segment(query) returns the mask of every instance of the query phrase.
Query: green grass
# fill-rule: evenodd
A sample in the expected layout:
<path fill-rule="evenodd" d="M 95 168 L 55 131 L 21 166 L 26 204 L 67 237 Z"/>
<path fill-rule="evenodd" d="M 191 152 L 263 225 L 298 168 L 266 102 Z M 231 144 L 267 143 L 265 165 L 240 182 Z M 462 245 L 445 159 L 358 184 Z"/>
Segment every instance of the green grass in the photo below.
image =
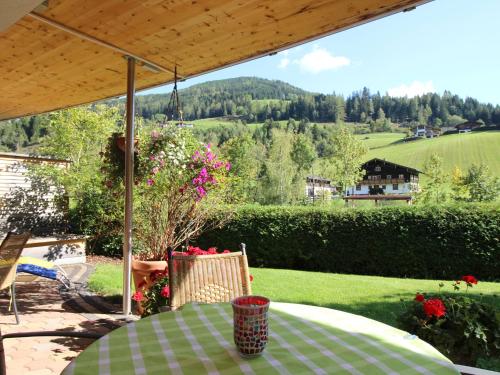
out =
<path fill-rule="evenodd" d="M 451 173 L 454 167 L 458 165 L 464 172 L 473 164 L 483 163 L 489 166 L 492 174 L 500 176 L 500 131 L 486 131 L 484 132 L 474 132 L 467 134 L 456 134 L 443 136 L 431 139 L 424 139 L 405 143 L 401 142 L 380 147 L 370 149 L 365 159 L 379 158 L 409 166 L 422 170 L 424 164 L 426 160 L 432 153 L 436 153 L 443 157 L 443 165 L 446 172 Z M 388 133 L 380 133 L 380 137 Z M 369 134 L 370 137 L 374 135 Z"/>
<path fill-rule="evenodd" d="M 387 146 L 399 141 L 405 137 L 405 135 L 401 133 L 371 133 L 369 134 L 359 134 L 355 135 L 358 139 L 362 141 L 370 150 Z"/>
<path fill-rule="evenodd" d="M 401 298 L 408 301 L 414 298 L 416 292 L 431 293 L 437 292 L 439 281 L 433 280 L 401 279 L 372 276 L 350 275 L 271 269 L 252 268 L 251 272 L 254 277 L 253 286 L 253 293 L 266 296 L 273 301 L 307 304 L 337 309 L 368 317 L 395 326 L 396 317 L 402 310 Z M 96 270 L 89 280 L 90 289 L 102 295 L 120 298 L 122 290 L 122 267 L 114 265 L 98 265 Z M 482 298 L 486 302 L 494 304 L 500 310 L 500 298 L 494 296 L 500 294 L 500 283 L 486 282 L 479 282 L 468 294 L 473 297 Z M 451 281 L 445 281 L 445 290 L 451 290 Z"/>

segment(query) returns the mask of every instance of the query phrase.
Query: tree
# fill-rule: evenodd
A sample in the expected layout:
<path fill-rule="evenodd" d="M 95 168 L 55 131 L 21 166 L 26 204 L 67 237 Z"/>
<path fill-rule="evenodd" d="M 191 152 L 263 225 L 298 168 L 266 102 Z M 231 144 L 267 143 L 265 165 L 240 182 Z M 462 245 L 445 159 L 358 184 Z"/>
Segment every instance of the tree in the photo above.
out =
<path fill-rule="evenodd" d="M 296 201 L 300 201 L 304 196 L 307 172 L 312 168 L 313 163 L 316 158 L 316 152 L 312 143 L 308 137 L 302 134 L 298 134 L 294 136 L 294 138 L 291 153 L 291 157 L 295 167 L 295 173 L 293 179 L 293 199 Z"/>
<path fill-rule="evenodd" d="M 349 186 L 356 185 L 363 176 L 364 172 L 361 166 L 363 156 L 366 154 L 367 150 L 366 146 L 351 133 L 345 126 L 341 126 L 332 139 L 334 147 L 334 154 L 331 160 L 334 170 L 332 178 L 342 189 L 344 192 Z"/>
<path fill-rule="evenodd" d="M 271 145 L 268 153 L 268 157 L 265 163 L 264 176 L 263 197 L 266 203 L 273 203 L 283 204 L 291 202 L 293 178 L 295 170 L 293 161 L 291 156 L 293 135 L 282 130 L 273 129 Z"/>
<path fill-rule="evenodd" d="M 438 154 L 434 153 L 425 161 L 423 171 L 428 177 L 428 182 L 427 184 L 418 195 L 417 200 L 423 203 L 444 203 L 447 199 L 448 195 L 445 188 L 445 184 L 447 177 L 443 169 L 443 159 Z"/>
<path fill-rule="evenodd" d="M 455 200 L 465 200 L 471 202 L 483 202 L 494 201 L 500 194 L 500 178 L 492 176 L 487 166 L 483 164 L 477 165 L 473 164 L 469 169 L 466 175 L 454 175 L 453 182 L 454 190 L 455 192 L 459 191 L 461 193 L 455 195 Z"/>
<path fill-rule="evenodd" d="M 259 158 L 259 146 L 253 141 L 249 135 L 232 138 L 223 145 L 222 150 L 224 156 L 231 164 L 230 176 L 231 178 L 231 190 L 236 199 L 243 202 L 252 201 L 255 196 L 255 191 L 257 184 L 257 177 L 262 162 Z"/>

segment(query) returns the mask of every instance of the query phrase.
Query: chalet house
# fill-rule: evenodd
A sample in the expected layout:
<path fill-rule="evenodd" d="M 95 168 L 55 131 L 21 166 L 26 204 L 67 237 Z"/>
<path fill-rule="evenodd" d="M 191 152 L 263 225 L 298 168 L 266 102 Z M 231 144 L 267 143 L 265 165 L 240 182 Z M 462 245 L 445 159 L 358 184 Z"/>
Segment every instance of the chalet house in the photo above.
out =
<path fill-rule="evenodd" d="M 308 176 L 306 179 L 306 189 L 305 193 L 307 197 L 311 200 L 328 200 L 332 199 L 337 192 L 336 187 L 331 185 L 331 180 L 318 176 Z"/>
<path fill-rule="evenodd" d="M 432 138 L 437 137 L 441 135 L 441 129 L 435 127 L 423 125 L 418 125 L 417 127 L 413 128 L 413 132 L 415 137 L 430 138 Z"/>
<path fill-rule="evenodd" d="M 469 133 L 474 129 L 480 127 L 482 124 L 480 122 L 474 121 L 470 121 L 463 123 L 455 126 L 455 127 L 459 134 L 462 133 Z"/>
<path fill-rule="evenodd" d="M 361 166 L 366 171 L 363 179 L 355 186 L 348 188 L 347 195 L 355 195 L 400 194 L 408 194 L 418 190 L 419 176 L 420 171 L 412 168 L 376 158 L 368 161 Z"/>

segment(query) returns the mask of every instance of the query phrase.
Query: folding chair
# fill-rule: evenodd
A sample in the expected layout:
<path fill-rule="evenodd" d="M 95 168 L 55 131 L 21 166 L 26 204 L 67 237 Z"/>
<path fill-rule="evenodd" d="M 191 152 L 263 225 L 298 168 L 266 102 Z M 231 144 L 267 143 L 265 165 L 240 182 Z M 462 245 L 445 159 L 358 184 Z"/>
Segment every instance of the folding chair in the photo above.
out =
<path fill-rule="evenodd" d="M 10 287 L 11 302 L 8 306 L 12 305 L 13 307 L 16 320 L 16 324 L 19 324 L 19 320 L 16 301 L 15 287 L 16 267 L 18 260 L 24 247 L 30 236 L 30 232 L 26 232 L 22 234 L 16 234 L 12 232 L 9 232 L 0 246 L 0 290 L 2 290 Z"/>
<path fill-rule="evenodd" d="M 228 302 L 237 297 L 251 294 L 251 286 L 245 244 L 240 244 L 240 252 L 211 255 L 189 256 L 175 253 L 169 248 L 168 253 L 168 263 L 170 294 L 170 310 L 175 310 L 183 305 L 191 302 L 208 303 Z"/>

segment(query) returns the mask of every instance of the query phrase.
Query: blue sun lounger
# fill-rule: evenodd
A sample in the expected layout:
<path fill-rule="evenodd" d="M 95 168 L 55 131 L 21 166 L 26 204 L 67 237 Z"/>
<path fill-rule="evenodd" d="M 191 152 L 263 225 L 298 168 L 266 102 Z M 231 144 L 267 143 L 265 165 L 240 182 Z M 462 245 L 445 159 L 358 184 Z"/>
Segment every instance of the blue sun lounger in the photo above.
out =
<path fill-rule="evenodd" d="M 24 273 L 49 279 L 55 280 L 61 282 L 65 287 L 69 288 L 71 283 L 65 271 L 59 266 L 52 262 L 46 261 L 31 257 L 20 256 L 17 267 L 17 274 Z"/>

